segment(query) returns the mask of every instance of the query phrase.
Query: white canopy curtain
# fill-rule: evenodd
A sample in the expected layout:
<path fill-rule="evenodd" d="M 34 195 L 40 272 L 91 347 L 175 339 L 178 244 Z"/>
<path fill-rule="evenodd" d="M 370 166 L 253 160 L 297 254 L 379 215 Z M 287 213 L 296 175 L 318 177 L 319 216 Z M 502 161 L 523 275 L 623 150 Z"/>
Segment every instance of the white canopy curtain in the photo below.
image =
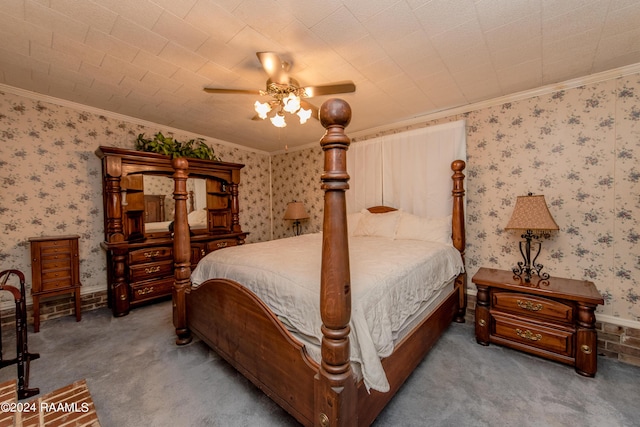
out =
<path fill-rule="evenodd" d="M 392 134 L 352 144 L 349 149 L 347 157 L 347 167 L 350 178 L 347 194 L 347 212 L 356 212 L 364 208 L 376 205 L 388 205 L 422 217 L 440 217 L 450 215 L 452 206 L 451 199 L 452 182 L 450 164 L 457 159 L 466 160 L 466 129 L 464 120 Z"/>

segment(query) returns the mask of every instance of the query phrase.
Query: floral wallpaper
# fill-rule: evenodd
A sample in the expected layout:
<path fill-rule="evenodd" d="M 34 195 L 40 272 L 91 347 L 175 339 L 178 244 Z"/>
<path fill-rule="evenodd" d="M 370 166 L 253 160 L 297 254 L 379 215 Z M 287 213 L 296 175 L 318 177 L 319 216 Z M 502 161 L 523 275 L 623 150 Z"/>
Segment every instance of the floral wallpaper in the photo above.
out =
<path fill-rule="evenodd" d="M 598 308 L 598 312 L 628 320 L 640 321 L 640 158 L 640 75 L 636 74 L 616 79 L 486 108 L 410 127 L 426 126 L 465 118 L 467 125 L 467 244 L 466 253 L 467 269 L 470 277 L 482 266 L 505 269 L 511 269 L 521 258 L 518 246 L 521 234 L 504 230 L 512 212 L 517 196 L 530 192 L 544 195 L 552 215 L 561 229 L 545 240 L 538 261 L 545 266 L 543 270 L 554 276 L 594 281 L 606 303 Z M 322 193 L 318 179 L 323 169 L 321 148 L 317 147 L 273 156 L 274 208 L 275 237 L 286 235 L 285 222 L 278 219 L 279 211 L 283 212 L 289 200 L 303 200 L 311 215 L 304 232 L 320 231 L 322 219 Z"/>
<path fill-rule="evenodd" d="M 0 92 L 0 179 L 2 183 L 2 196 L 0 200 L 1 231 L 0 236 L 0 265 L 2 269 L 17 269 L 25 273 L 27 286 L 31 285 L 31 272 L 29 236 L 80 235 L 80 270 L 83 294 L 106 289 L 106 255 L 99 245 L 104 239 L 101 162 L 94 152 L 101 145 L 133 149 L 137 134 L 152 135 L 159 131 L 169 134 L 167 130 L 116 119 L 68 107 L 45 102 L 6 92 Z M 243 230 L 250 232 L 247 242 L 270 240 L 269 155 L 244 149 L 215 140 L 205 140 L 223 161 L 246 164 L 241 172 L 240 197 L 240 219 Z M 174 131 L 173 136 L 181 141 L 191 139 L 194 135 Z"/>
<path fill-rule="evenodd" d="M 640 74 L 636 74 L 473 111 L 410 127 L 426 126 L 466 118 L 467 127 L 467 266 L 470 277 L 482 266 L 511 269 L 521 257 L 518 249 L 519 233 L 504 231 L 518 195 L 543 194 L 560 230 L 544 241 L 539 260 L 550 275 L 594 281 L 606 301 L 597 312 L 632 321 L 640 321 Z M 133 142 L 138 133 L 152 134 L 163 130 L 7 93 L 0 93 L 0 178 L 2 182 L 0 256 L 3 268 L 16 268 L 24 271 L 30 284 L 29 236 L 80 234 L 81 272 L 85 292 L 106 289 L 105 255 L 99 245 L 103 238 L 103 221 L 100 162 L 93 152 L 101 144 L 133 149 Z M 249 243 L 293 235 L 292 222 L 282 219 L 287 203 L 302 200 L 311 218 L 302 222 L 303 233 L 321 231 L 323 198 L 319 177 L 324 167 L 320 145 L 276 154 L 259 153 L 214 140 L 208 141 L 223 160 L 245 164 L 240 190 L 240 217 L 243 229 L 250 232 Z M 190 139 L 192 135 L 174 130 L 176 139 Z"/>

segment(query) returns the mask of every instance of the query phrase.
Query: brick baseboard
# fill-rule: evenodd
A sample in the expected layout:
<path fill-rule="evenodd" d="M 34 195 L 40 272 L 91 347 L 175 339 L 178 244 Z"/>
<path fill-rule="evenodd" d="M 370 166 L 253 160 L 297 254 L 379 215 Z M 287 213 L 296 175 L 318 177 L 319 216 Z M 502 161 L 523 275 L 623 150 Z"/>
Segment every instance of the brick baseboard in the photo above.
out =
<path fill-rule="evenodd" d="M 640 366 L 640 329 L 631 328 L 598 321 L 596 321 L 596 328 L 598 335 L 598 342 L 597 347 L 598 355 L 619 360 L 625 363 Z M 476 295 L 468 295 L 468 302 L 465 320 L 471 324 L 475 323 L 475 317 Z"/>
<path fill-rule="evenodd" d="M 74 311 L 74 298 L 71 296 L 63 295 L 63 296 L 41 299 L 40 308 L 40 316 L 41 326 L 44 321 L 69 315 L 75 316 Z M 106 290 L 81 295 L 81 309 L 82 313 L 108 306 L 108 296 Z M 0 311 L 0 321 L 1 327 L 5 330 L 15 330 L 15 309 L 11 308 Z M 27 323 L 29 326 L 29 332 L 33 332 L 33 305 L 27 306 Z"/>

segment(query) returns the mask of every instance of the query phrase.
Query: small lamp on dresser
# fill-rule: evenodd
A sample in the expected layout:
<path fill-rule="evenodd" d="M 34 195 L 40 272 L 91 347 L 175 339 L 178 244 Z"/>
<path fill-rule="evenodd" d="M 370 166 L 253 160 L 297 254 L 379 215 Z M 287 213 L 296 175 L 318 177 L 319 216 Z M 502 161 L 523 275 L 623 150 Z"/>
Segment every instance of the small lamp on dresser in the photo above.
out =
<path fill-rule="evenodd" d="M 295 201 L 294 202 L 290 202 L 287 206 L 283 219 L 288 220 L 292 220 L 294 221 L 293 225 L 295 236 L 297 236 L 301 234 L 300 220 L 307 219 L 309 218 L 303 203 Z"/>
<path fill-rule="evenodd" d="M 541 243 L 539 240 L 542 236 L 548 238 L 551 230 L 559 230 L 558 226 L 551 215 L 548 208 L 543 195 L 534 195 L 530 193 L 526 196 L 518 196 L 513 213 L 505 229 L 526 230 L 521 236 L 524 240 L 519 243 L 520 251 L 523 257 L 523 261 L 517 263 L 517 267 L 513 268 L 513 273 L 517 276 L 523 278 L 526 283 L 530 282 L 532 275 L 537 274 L 541 279 L 546 280 L 550 277 L 548 273 L 541 273 L 543 265 L 535 262 L 541 251 Z M 532 259 L 532 249 L 534 249 L 535 253 Z"/>

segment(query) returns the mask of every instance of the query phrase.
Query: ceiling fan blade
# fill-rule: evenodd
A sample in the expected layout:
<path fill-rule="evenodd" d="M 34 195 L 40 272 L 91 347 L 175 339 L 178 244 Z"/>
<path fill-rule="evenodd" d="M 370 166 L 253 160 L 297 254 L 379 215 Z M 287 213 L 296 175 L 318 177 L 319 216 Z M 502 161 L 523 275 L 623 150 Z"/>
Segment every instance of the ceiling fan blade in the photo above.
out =
<path fill-rule="evenodd" d="M 244 94 L 259 95 L 261 94 L 259 90 L 239 89 L 212 88 L 204 88 L 203 90 L 208 93 L 227 94 Z"/>
<path fill-rule="evenodd" d="M 290 69 L 290 64 L 282 61 L 278 55 L 273 52 L 257 52 L 256 54 L 261 63 L 264 70 L 272 81 L 279 84 L 289 84 L 289 79 L 287 71 Z"/>
<path fill-rule="evenodd" d="M 305 95 L 307 97 L 311 97 L 335 94 L 355 92 L 356 88 L 354 83 L 349 81 L 344 82 L 340 82 L 326 85 L 308 86 L 304 87 Z"/>

